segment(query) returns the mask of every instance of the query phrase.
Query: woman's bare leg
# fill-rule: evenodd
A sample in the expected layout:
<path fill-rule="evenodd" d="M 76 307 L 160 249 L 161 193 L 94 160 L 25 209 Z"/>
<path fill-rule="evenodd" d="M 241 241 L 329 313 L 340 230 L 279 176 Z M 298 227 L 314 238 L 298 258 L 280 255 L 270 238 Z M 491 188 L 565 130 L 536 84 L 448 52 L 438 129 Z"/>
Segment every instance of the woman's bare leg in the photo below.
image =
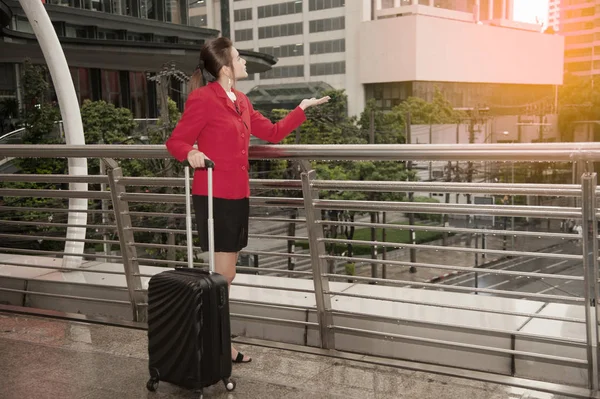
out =
<path fill-rule="evenodd" d="M 228 280 L 229 292 L 231 288 L 231 284 L 234 279 L 236 275 L 236 266 L 238 257 L 238 253 L 220 252 L 215 252 L 215 272 L 221 274 Z M 232 359 L 236 359 L 238 355 L 238 351 L 232 346 Z M 250 360 L 249 356 L 244 356 L 243 362 L 246 362 Z"/>

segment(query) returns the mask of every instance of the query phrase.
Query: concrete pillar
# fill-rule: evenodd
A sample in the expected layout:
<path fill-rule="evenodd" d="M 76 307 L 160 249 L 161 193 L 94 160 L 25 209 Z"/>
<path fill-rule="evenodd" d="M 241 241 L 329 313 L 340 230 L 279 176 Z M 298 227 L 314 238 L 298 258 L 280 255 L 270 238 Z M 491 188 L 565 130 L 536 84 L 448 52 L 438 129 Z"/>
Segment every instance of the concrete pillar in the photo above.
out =
<path fill-rule="evenodd" d="M 211 29 L 217 29 L 217 24 L 215 20 L 214 9 L 214 4 L 212 0 L 205 1 L 206 5 L 207 23 L 207 27 Z"/>
<path fill-rule="evenodd" d="M 475 22 L 479 22 L 481 18 L 480 16 L 481 10 L 480 12 L 481 7 L 480 0 L 476 0 L 474 5 L 474 9 L 472 10 L 474 15 L 474 20 Z"/>
<path fill-rule="evenodd" d="M 510 20 L 513 20 L 514 16 L 514 0 L 506 0 L 508 1 L 507 8 L 506 6 L 507 10 L 506 12 L 507 14 L 506 18 Z"/>

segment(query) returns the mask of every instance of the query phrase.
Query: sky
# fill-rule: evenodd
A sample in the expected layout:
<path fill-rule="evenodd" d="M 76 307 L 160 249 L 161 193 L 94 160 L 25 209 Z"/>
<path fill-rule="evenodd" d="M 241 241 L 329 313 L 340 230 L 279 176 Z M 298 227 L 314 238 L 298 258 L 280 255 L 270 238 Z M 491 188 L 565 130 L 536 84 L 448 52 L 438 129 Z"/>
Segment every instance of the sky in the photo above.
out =
<path fill-rule="evenodd" d="M 514 19 L 518 21 L 536 23 L 536 16 L 542 23 L 546 24 L 548 15 L 548 0 L 515 0 L 514 7 Z"/>

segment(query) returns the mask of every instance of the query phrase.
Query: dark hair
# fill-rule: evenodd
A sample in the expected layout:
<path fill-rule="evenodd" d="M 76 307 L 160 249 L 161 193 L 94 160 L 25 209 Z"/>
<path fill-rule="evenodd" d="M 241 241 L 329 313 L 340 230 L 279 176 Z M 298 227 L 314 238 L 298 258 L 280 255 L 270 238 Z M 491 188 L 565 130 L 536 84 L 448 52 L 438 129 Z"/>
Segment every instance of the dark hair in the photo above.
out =
<path fill-rule="evenodd" d="M 201 49 L 200 54 L 200 61 L 189 82 L 189 90 L 190 92 L 204 85 L 204 81 L 209 82 L 217 80 L 224 66 L 229 66 L 233 72 L 233 60 L 231 55 L 231 51 L 233 44 L 230 39 L 224 37 L 220 37 L 206 42 Z M 235 75 L 231 78 L 235 81 Z"/>

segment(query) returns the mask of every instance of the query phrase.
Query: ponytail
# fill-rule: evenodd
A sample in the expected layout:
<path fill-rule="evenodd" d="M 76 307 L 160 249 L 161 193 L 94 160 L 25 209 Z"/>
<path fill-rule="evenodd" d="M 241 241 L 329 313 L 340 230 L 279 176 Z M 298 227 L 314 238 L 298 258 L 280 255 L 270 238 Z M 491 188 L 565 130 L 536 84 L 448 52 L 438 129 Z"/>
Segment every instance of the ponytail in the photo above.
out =
<path fill-rule="evenodd" d="M 203 46 L 200 52 L 199 62 L 189 81 L 189 91 L 190 93 L 208 83 L 217 81 L 223 67 L 228 66 L 233 72 L 233 63 L 231 57 L 231 49 L 233 45 L 230 39 L 222 37 L 207 41 Z"/>
<path fill-rule="evenodd" d="M 202 70 L 199 68 L 197 68 L 192 75 L 189 82 L 189 93 L 190 93 L 199 88 L 203 86 L 204 86 L 204 80 Z"/>

